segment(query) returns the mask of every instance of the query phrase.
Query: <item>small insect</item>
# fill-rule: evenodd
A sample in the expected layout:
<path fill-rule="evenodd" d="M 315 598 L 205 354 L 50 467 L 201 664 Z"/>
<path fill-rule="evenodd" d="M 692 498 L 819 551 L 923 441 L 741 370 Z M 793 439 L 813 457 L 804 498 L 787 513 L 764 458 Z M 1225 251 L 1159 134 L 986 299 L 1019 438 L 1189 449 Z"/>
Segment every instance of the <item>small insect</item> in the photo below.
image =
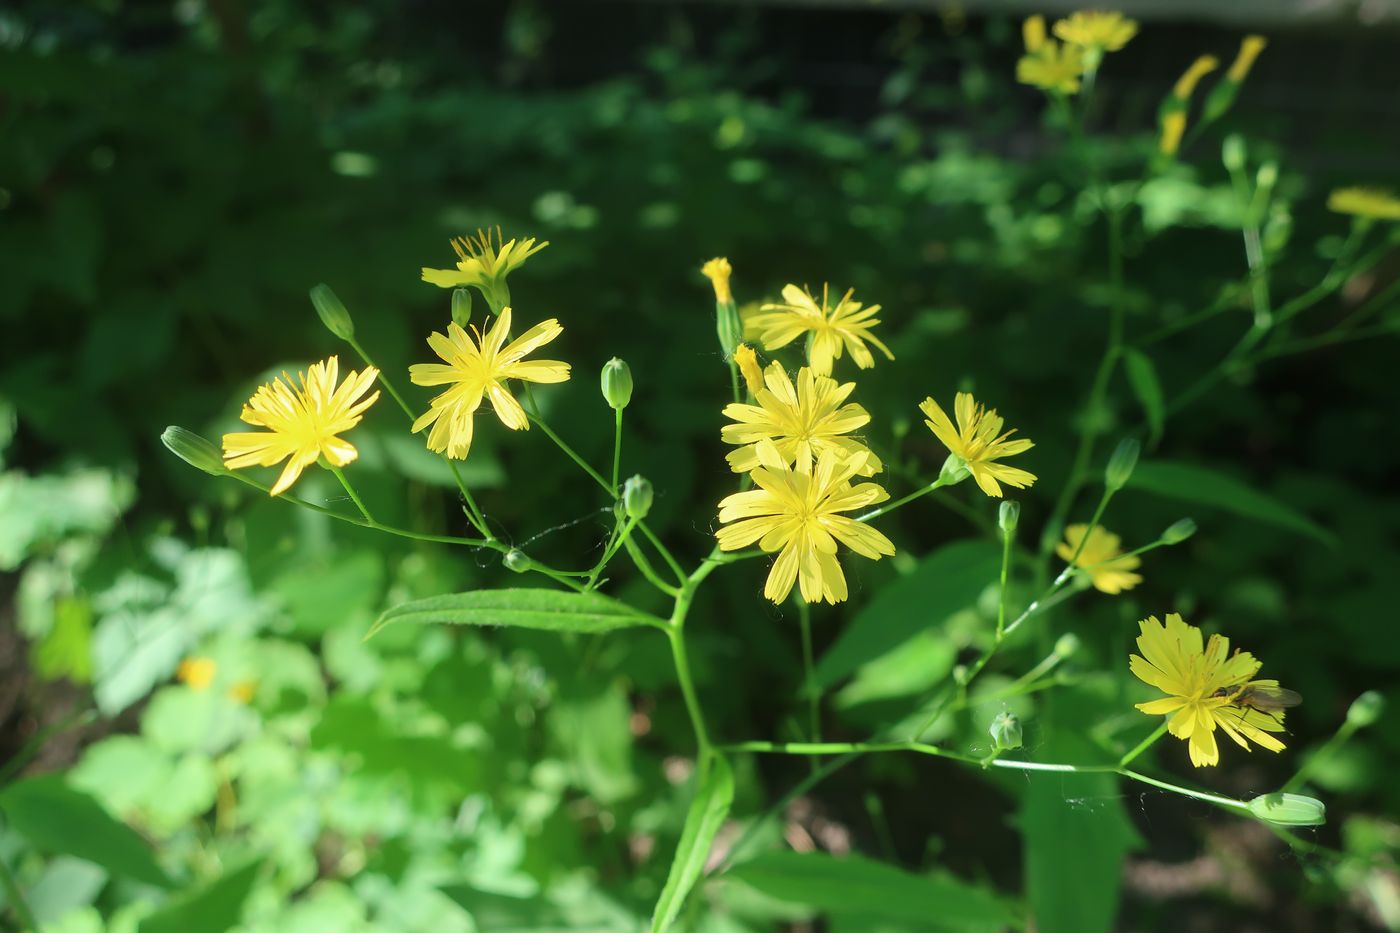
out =
<path fill-rule="evenodd" d="M 1302 701 L 1301 695 L 1294 691 L 1273 685 L 1250 683 L 1238 688 L 1220 688 L 1211 696 L 1228 698 L 1229 705 L 1243 708 L 1247 707 L 1268 713 L 1276 712 L 1299 705 Z"/>

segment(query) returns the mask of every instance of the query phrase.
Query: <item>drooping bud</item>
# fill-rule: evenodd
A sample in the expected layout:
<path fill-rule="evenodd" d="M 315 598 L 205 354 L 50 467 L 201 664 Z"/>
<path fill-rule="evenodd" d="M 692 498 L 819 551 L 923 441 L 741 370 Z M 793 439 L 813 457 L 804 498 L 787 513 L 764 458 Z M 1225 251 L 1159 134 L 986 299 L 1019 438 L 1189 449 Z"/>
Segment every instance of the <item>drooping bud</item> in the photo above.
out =
<path fill-rule="evenodd" d="M 1279 825 L 1291 826 L 1320 825 L 1325 822 L 1326 809 L 1322 801 L 1307 796 L 1289 793 L 1277 792 L 1258 796 L 1248 802 L 1249 811 L 1258 819 Z"/>
<path fill-rule="evenodd" d="M 1019 521 L 1020 507 L 1018 502 L 1011 500 L 1005 500 L 1000 504 L 998 516 L 999 526 L 1003 534 L 1009 535 L 1015 532 Z"/>
<path fill-rule="evenodd" d="M 310 290 L 310 296 L 319 318 L 331 333 L 341 339 L 349 341 L 354 337 L 354 325 L 349 313 L 330 287 L 324 284 L 318 284 Z"/>
<path fill-rule="evenodd" d="M 1193 536 L 1197 530 L 1197 524 L 1190 518 L 1183 518 L 1174 523 L 1162 532 L 1160 539 L 1162 543 L 1169 546 L 1181 543 Z"/>
<path fill-rule="evenodd" d="M 518 548 L 512 548 L 503 555 L 503 564 L 512 571 L 518 573 L 523 573 L 533 568 L 533 562 L 530 557 Z"/>
<path fill-rule="evenodd" d="M 473 301 L 470 290 L 465 287 L 459 287 L 454 289 L 451 300 L 451 318 L 454 323 L 465 329 L 470 321 L 473 305 Z"/>
<path fill-rule="evenodd" d="M 1009 750 L 1020 748 L 1023 742 L 1023 731 L 1018 718 L 1008 711 L 1002 711 L 993 720 L 988 731 L 997 750 Z"/>
<path fill-rule="evenodd" d="M 651 483 L 645 478 L 639 475 L 634 475 L 624 483 L 622 500 L 626 514 L 629 518 L 639 520 L 645 518 L 653 504 L 654 492 Z"/>
<path fill-rule="evenodd" d="M 1356 728 L 1365 728 L 1375 723 L 1385 711 L 1385 699 L 1378 691 L 1370 690 L 1358 696 L 1349 707 L 1346 716 L 1346 722 Z"/>
<path fill-rule="evenodd" d="M 1110 458 L 1105 471 L 1105 484 L 1110 491 L 1116 492 L 1125 486 L 1133 473 L 1140 453 L 1140 443 L 1134 438 L 1125 438 L 1120 442 Z"/>
<path fill-rule="evenodd" d="M 609 406 L 615 410 L 620 411 L 626 408 L 630 402 L 634 386 L 629 366 L 621 359 L 614 357 L 607 362 L 601 371 L 601 391 Z"/>
<path fill-rule="evenodd" d="M 764 382 L 763 373 L 758 361 L 756 353 L 752 347 L 744 343 L 740 343 L 734 353 L 734 358 L 744 379 L 749 392 L 755 395 L 764 388 Z"/>
<path fill-rule="evenodd" d="M 170 451 L 190 465 L 208 474 L 218 476 L 227 474 L 228 470 L 224 464 L 219 448 L 206 438 L 182 427 L 172 425 L 166 428 L 161 437 L 162 442 Z"/>

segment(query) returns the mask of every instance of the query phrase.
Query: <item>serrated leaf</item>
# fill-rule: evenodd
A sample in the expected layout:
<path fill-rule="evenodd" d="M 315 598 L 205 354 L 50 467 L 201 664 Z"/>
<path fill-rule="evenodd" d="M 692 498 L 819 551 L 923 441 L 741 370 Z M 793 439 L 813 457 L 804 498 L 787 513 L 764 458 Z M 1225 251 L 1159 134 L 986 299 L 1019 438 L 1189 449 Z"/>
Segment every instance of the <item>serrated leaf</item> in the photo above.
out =
<path fill-rule="evenodd" d="M 624 628 L 649 625 L 664 628 L 666 623 L 656 617 L 636 610 L 626 604 L 598 593 L 579 593 L 540 589 L 497 589 L 443 595 L 405 603 L 385 611 L 366 635 L 366 640 L 388 625 L 402 623 L 425 624 L 461 624 L 481 626 L 509 626 L 564 632 L 599 633 Z"/>
<path fill-rule="evenodd" d="M 690 808 L 668 877 L 653 914 L 651 929 L 655 933 L 667 930 L 678 914 L 687 896 L 701 875 L 715 837 L 728 814 L 733 799 L 734 789 L 732 770 L 724 757 L 716 756 Z"/>
<path fill-rule="evenodd" d="M 110 815 L 95 799 L 67 785 L 60 776 L 45 775 L 16 782 L 0 791 L 0 808 L 10 825 L 41 851 L 75 856 L 92 862 L 116 874 L 161 887 L 171 887 L 172 881 L 156 862 L 152 851 L 136 832 Z"/>
<path fill-rule="evenodd" d="M 974 603 L 981 591 L 995 578 L 1000 566 L 999 548 L 986 541 L 962 541 L 945 546 L 926 558 L 910 573 L 885 587 L 841 634 L 816 665 L 814 677 L 819 686 L 826 687 L 897 647 L 956 612 Z"/>
<path fill-rule="evenodd" d="M 1126 374 L 1136 397 L 1143 408 L 1150 432 L 1149 444 L 1154 447 L 1160 440 L 1165 426 L 1165 396 L 1154 365 L 1150 357 L 1135 349 L 1129 348 L 1123 351 Z"/>
<path fill-rule="evenodd" d="M 818 852 L 771 851 L 736 866 L 724 875 L 778 900 L 809 906 L 817 911 L 920 923 L 924 928 L 951 931 L 999 931 L 1014 925 L 1011 911 L 994 893 L 945 873 L 928 876 L 912 874 L 894 866 L 856 855 L 837 857 Z"/>
<path fill-rule="evenodd" d="M 1242 481 L 1207 468 L 1191 464 L 1165 461 L 1138 462 L 1132 478 L 1132 489 L 1153 493 L 1182 501 L 1216 507 L 1244 517 L 1309 536 L 1329 546 L 1335 546 L 1336 538 L 1332 533 L 1298 511 Z"/>

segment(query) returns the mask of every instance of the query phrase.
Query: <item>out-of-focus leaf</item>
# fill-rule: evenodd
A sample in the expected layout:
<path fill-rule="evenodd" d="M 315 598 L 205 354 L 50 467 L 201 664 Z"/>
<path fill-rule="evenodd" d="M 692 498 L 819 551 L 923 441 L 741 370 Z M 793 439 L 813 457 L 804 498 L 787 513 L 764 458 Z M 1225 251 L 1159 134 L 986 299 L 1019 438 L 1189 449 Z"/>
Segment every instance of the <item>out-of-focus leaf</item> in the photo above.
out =
<path fill-rule="evenodd" d="M 828 686 L 907 641 L 922 631 L 937 625 L 950 615 L 972 603 L 998 572 L 1000 556 L 996 546 L 986 541 L 962 541 L 945 546 L 926 558 L 909 574 L 885 586 L 841 634 L 816 665 L 814 676 L 819 685 Z"/>
<path fill-rule="evenodd" d="M 0 570 L 12 570 L 36 548 L 65 536 L 77 534 L 101 535 L 109 531 L 134 499 L 134 487 L 130 480 L 102 469 L 86 469 L 59 476 L 30 476 L 17 472 L 0 473 Z"/>
<path fill-rule="evenodd" d="M 576 783 L 596 799 L 605 804 L 614 803 L 635 793 L 638 783 L 632 768 L 632 736 L 628 726 L 632 709 L 625 692 L 619 684 L 613 684 L 601 690 L 593 690 L 577 696 L 561 696 L 551 708 L 549 719 L 551 731 L 564 750 L 563 756 L 575 776 Z"/>
<path fill-rule="evenodd" d="M 417 624 L 462 624 L 482 626 L 510 626 L 557 631 L 597 633 L 645 625 L 665 627 L 662 620 L 598 593 L 580 593 L 538 589 L 500 589 L 451 594 L 404 603 L 383 613 L 366 636 L 366 639 L 388 625 L 407 622 Z"/>
<path fill-rule="evenodd" d="M 651 928 L 654 933 L 667 930 L 675 919 L 688 895 L 702 873 L 715 837 L 728 814 L 734 796 L 734 782 L 731 768 L 726 759 L 716 755 L 691 805 L 667 880 L 654 911 Z"/>
<path fill-rule="evenodd" d="M 324 563 L 318 561 L 314 567 L 298 566 L 278 578 L 272 585 L 272 592 L 281 599 L 293 631 L 299 635 L 318 635 L 341 625 L 362 625 L 364 619 L 381 606 L 385 562 L 380 555 L 368 550 L 338 554 Z"/>
<path fill-rule="evenodd" d="M 945 678 L 952 670 L 958 649 L 942 630 L 932 630 L 919 633 L 884 655 L 861 666 L 852 680 L 834 696 L 836 708 L 846 709 L 866 703 L 922 693 Z"/>
<path fill-rule="evenodd" d="M 1261 492 L 1254 486 L 1207 468 L 1191 464 L 1163 461 L 1146 461 L 1137 463 L 1131 482 L 1131 488 L 1183 501 L 1216 507 L 1248 518 L 1309 536 L 1329 546 L 1335 546 L 1336 538 L 1331 532 L 1289 506 Z"/>
<path fill-rule="evenodd" d="M 1160 440 L 1165 425 L 1165 400 L 1163 390 L 1154 365 L 1150 357 L 1136 349 L 1128 348 L 1124 351 L 1124 363 L 1129 382 L 1144 411 L 1150 434 L 1150 445 L 1155 446 Z"/>
<path fill-rule="evenodd" d="M 74 597 L 64 597 L 57 600 L 53 606 L 52 627 L 46 636 L 34 649 L 34 665 L 37 672 L 46 679 L 66 678 L 77 684 L 88 684 L 92 675 L 91 645 L 92 611 L 90 603 L 85 599 Z"/>
<path fill-rule="evenodd" d="M 255 861 L 223 876 L 205 887 L 183 896 L 144 919 L 139 925 L 139 933 L 186 933 L 197 930 L 203 933 L 221 933 L 240 923 L 244 904 L 256 881 L 262 863 Z"/>
<path fill-rule="evenodd" d="M 172 880 L 157 863 L 151 850 L 137 833 L 108 814 L 95 799 L 69 786 L 58 776 L 46 775 L 16 782 L 0 791 L 0 807 L 9 823 L 39 850 L 70 855 L 88 860 L 115 874 L 162 887 L 172 886 Z"/>
<path fill-rule="evenodd" d="M 916 922 L 930 929 L 954 931 L 1004 931 L 1014 918 L 1008 906 L 989 890 L 963 881 L 945 873 L 923 877 L 855 854 L 837 858 L 824 853 L 801 853 L 790 851 L 770 851 L 734 867 L 724 877 L 745 884 L 770 897 L 811 907 L 816 911 Z"/>

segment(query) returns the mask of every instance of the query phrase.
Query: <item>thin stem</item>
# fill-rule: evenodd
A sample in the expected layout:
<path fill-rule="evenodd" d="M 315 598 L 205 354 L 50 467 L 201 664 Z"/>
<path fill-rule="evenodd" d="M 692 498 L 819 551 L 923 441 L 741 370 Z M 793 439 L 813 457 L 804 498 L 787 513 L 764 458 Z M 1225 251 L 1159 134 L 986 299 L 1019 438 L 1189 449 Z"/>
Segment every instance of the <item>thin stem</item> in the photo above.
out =
<path fill-rule="evenodd" d="M 1326 742 L 1307 757 L 1297 771 L 1284 785 L 1280 790 L 1285 793 L 1294 791 L 1302 785 L 1310 774 L 1339 748 L 1347 742 L 1359 727 L 1351 721 L 1344 721 L 1342 725 Z"/>
<path fill-rule="evenodd" d="M 803 692 L 807 698 L 809 717 L 809 736 L 814 741 L 820 741 L 821 737 L 819 704 L 820 697 L 815 681 L 811 632 L 810 607 L 800 596 L 796 598 L 800 623 L 803 655 Z"/>
<path fill-rule="evenodd" d="M 1120 758 L 1118 768 L 1124 768 L 1147 750 L 1161 738 L 1167 732 L 1168 724 L 1164 719 L 1162 724 L 1134 748 Z"/>
<path fill-rule="evenodd" d="M 614 445 L 612 465 L 612 487 L 615 497 L 619 492 L 620 459 L 622 440 L 623 410 L 618 407 L 615 411 L 615 424 Z"/>
<path fill-rule="evenodd" d="M 411 420 L 415 420 L 416 416 L 403 397 L 394 386 L 392 381 L 385 376 L 383 368 L 378 366 L 353 336 L 346 340 L 366 365 L 374 368 L 379 371 L 378 381 Z"/>
<path fill-rule="evenodd" d="M 683 583 L 688 577 L 668 548 L 662 543 L 657 535 L 649 528 L 645 522 L 640 522 L 639 526 L 646 538 L 661 556 L 675 575 L 677 579 Z M 713 560 L 712 557 L 705 560 Z"/>
<path fill-rule="evenodd" d="M 445 452 L 440 455 L 448 465 L 460 493 L 468 509 L 468 518 L 487 540 L 496 540 L 486 522 L 484 515 L 467 486 L 455 462 Z"/>
<path fill-rule="evenodd" d="M 1003 541 L 1003 548 L 1000 572 L 1000 582 L 998 604 L 998 612 L 996 630 L 996 642 L 999 643 L 1004 637 L 1006 611 L 1008 578 L 1014 531 L 1007 530 L 1002 533 Z"/>
<path fill-rule="evenodd" d="M 865 522 L 889 513 L 933 491 L 946 485 L 951 485 L 950 481 L 941 474 L 937 480 L 899 499 L 856 517 L 854 521 Z"/>
<path fill-rule="evenodd" d="M 1219 796 L 1162 781 L 1124 768 L 1118 768 L 1116 772 L 1128 778 L 1166 790 L 1174 792 L 1232 809 L 1249 812 L 1249 806 L 1247 802 Z"/>
<path fill-rule="evenodd" d="M 372 525 L 376 524 L 375 520 L 341 469 L 330 463 L 329 468 L 340 482 L 366 521 Z"/>
<path fill-rule="evenodd" d="M 0 885 L 5 892 L 7 900 L 18 918 L 22 928 L 36 932 L 40 929 L 36 920 L 4 858 L 0 858 Z"/>
<path fill-rule="evenodd" d="M 674 598 L 679 597 L 680 591 L 677 587 L 662 580 L 640 547 L 629 537 L 623 543 L 634 564 L 647 580 L 660 591 Z"/>
<path fill-rule="evenodd" d="M 1112 487 L 1106 486 L 1104 492 L 1085 531 L 1074 550 L 1065 568 L 1057 578 L 1048 595 L 1052 595 L 1061 586 L 1065 583 L 1074 572 L 1077 561 L 1082 554 L 1115 491 Z"/>

